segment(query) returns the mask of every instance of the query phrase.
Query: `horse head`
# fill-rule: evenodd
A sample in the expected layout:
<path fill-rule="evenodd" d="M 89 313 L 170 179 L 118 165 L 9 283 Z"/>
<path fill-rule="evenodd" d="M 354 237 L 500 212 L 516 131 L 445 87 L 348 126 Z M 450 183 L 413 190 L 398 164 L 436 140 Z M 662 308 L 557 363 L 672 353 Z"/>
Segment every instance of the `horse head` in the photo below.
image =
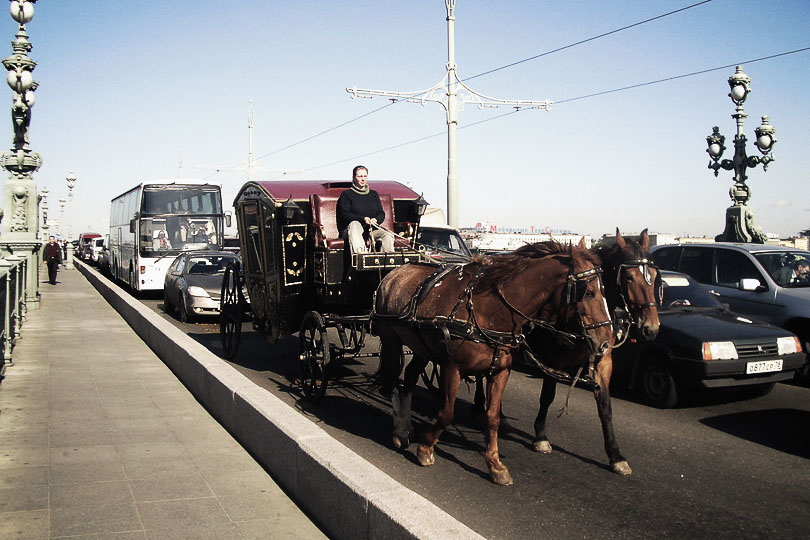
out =
<path fill-rule="evenodd" d="M 659 321 L 657 309 L 656 293 L 661 287 L 661 276 L 659 270 L 655 265 L 649 252 L 649 237 L 646 228 L 642 231 L 639 242 L 624 238 L 617 227 L 616 234 L 616 257 L 613 263 L 615 270 L 615 290 L 618 301 L 618 307 L 625 309 L 630 317 L 631 322 L 644 340 L 651 341 L 655 339 L 659 329 Z"/>
<path fill-rule="evenodd" d="M 580 332 L 585 339 L 590 358 L 601 356 L 609 349 L 612 334 L 612 325 L 602 279 L 602 271 L 598 258 L 585 249 L 583 244 L 577 247 L 569 246 L 570 259 L 568 276 L 560 298 L 560 306 L 564 319 L 564 325 L 570 333 Z"/>

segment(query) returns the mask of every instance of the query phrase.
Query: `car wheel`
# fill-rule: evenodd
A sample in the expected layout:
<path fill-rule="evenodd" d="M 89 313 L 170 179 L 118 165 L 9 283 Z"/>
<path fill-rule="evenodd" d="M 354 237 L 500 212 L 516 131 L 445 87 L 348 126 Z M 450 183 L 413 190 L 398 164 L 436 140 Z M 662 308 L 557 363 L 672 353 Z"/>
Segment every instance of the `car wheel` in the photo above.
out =
<path fill-rule="evenodd" d="M 178 309 L 180 317 L 180 321 L 184 323 L 191 323 L 191 316 L 188 312 L 184 298 L 182 292 L 179 297 L 178 305 Z"/>
<path fill-rule="evenodd" d="M 164 312 L 168 314 L 170 314 L 174 312 L 174 307 L 171 303 L 169 299 L 169 295 L 168 290 L 167 288 L 164 288 L 163 294 L 164 308 Z"/>
<path fill-rule="evenodd" d="M 676 384 L 669 363 L 659 358 L 650 359 L 643 365 L 641 375 L 641 392 L 646 402 L 656 407 L 663 408 L 672 408 L 677 404 L 678 398 L 678 393 Z"/>

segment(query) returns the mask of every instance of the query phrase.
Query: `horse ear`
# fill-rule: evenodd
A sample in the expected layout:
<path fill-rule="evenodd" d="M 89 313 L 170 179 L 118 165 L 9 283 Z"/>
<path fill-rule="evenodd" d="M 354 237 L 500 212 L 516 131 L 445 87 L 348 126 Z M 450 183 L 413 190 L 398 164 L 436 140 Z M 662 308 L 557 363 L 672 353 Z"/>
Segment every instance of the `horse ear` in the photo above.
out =
<path fill-rule="evenodd" d="M 640 241 L 641 246 L 645 252 L 650 250 L 649 249 L 649 240 L 648 229 L 646 228 L 641 232 L 640 239 L 641 243 Z"/>
<path fill-rule="evenodd" d="M 584 235 L 580 240 L 578 244 L 578 248 L 582 249 L 586 249 L 586 243 L 585 245 Z"/>
<path fill-rule="evenodd" d="M 620 249 L 624 250 L 626 247 L 626 243 L 620 232 L 618 226 L 616 229 L 616 244 Z"/>

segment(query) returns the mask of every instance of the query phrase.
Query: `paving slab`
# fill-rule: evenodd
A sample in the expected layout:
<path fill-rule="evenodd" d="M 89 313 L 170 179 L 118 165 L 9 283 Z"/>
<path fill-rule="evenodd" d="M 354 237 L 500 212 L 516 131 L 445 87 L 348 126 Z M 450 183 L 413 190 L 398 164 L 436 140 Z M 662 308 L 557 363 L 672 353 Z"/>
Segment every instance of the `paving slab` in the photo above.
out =
<path fill-rule="evenodd" d="M 153 540 L 162 539 L 326 538 L 315 523 L 291 500 L 261 465 L 206 411 L 169 369 L 78 271 L 61 269 L 55 286 L 42 281 L 40 309 L 28 313 L 13 353 L 14 364 L 8 367 L 0 386 L 0 538 Z"/>

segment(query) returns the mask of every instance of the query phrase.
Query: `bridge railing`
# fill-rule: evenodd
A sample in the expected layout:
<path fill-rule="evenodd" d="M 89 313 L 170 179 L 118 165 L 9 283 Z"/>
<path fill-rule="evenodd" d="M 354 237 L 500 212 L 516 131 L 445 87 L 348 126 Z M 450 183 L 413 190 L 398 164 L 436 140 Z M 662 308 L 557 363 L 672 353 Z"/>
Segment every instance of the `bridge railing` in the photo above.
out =
<path fill-rule="evenodd" d="M 0 259 L 0 312 L 0 344 L 3 356 L 2 367 L 12 364 L 12 353 L 26 314 L 26 303 L 27 271 L 28 259 L 24 257 L 11 255 Z"/>

